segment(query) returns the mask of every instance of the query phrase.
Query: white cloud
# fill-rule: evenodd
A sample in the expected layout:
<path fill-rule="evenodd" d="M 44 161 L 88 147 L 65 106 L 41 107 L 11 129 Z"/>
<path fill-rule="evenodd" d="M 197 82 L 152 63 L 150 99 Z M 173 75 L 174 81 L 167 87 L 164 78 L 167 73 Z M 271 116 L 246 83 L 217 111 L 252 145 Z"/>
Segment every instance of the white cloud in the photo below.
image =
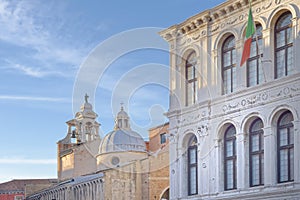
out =
<path fill-rule="evenodd" d="M 21 65 L 11 66 L 15 69 L 17 68 L 22 71 L 27 75 L 37 77 L 43 77 L 47 75 L 53 75 L 53 72 L 49 72 L 49 68 L 56 68 L 55 72 L 54 75 L 61 75 L 61 72 L 67 70 L 69 74 L 74 75 L 74 67 L 77 68 L 91 48 L 92 44 L 86 44 L 84 39 L 80 40 L 71 34 L 73 29 L 80 25 L 79 21 L 76 25 L 68 23 L 67 12 L 64 12 L 64 2 L 58 2 L 54 3 L 48 2 L 46 5 L 44 2 L 36 1 L 16 1 L 0 0 L 0 41 L 4 41 L 13 45 L 16 49 L 19 48 L 24 49 L 20 52 L 24 52 L 26 48 L 26 60 L 20 61 L 21 57 L 8 58 L 14 63 L 23 63 Z M 34 67 L 25 67 L 24 65 L 31 66 L 34 62 Z M 73 72 L 70 73 L 70 67 L 73 68 Z"/>
<path fill-rule="evenodd" d="M 62 98 L 43 97 L 24 96 L 18 96 L 4 95 L 0 95 L 0 100 L 13 100 L 30 101 L 39 101 L 56 102 L 71 102 L 68 99 Z"/>
<path fill-rule="evenodd" d="M 47 76 L 65 76 L 67 75 L 63 73 L 58 71 L 52 71 L 42 70 L 41 68 L 37 68 L 29 67 L 23 65 L 17 64 L 15 64 L 11 66 L 11 68 L 19 71 L 27 75 L 34 77 L 41 78 Z"/>
<path fill-rule="evenodd" d="M 4 158 L 0 158 L 0 164 L 30 164 L 39 165 L 43 164 L 41 165 L 56 164 L 57 162 L 57 160 L 55 159 L 20 159 L 16 158 L 18 159 L 12 158 L 13 159 Z"/>

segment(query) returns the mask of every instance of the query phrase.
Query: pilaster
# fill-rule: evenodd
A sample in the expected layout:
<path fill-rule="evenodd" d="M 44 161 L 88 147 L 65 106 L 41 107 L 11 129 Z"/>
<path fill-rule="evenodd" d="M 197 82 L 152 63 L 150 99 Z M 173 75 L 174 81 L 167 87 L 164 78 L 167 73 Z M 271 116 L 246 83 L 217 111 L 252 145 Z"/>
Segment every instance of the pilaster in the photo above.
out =
<path fill-rule="evenodd" d="M 273 67 L 275 63 L 274 62 L 274 56 L 273 53 L 275 52 L 270 50 L 274 49 L 274 44 L 270 42 L 271 38 L 270 37 L 272 30 L 271 28 L 267 28 L 267 29 L 262 30 L 263 43 L 263 47 L 262 52 L 263 52 L 263 56 L 261 60 L 262 61 L 262 65 L 261 70 L 263 70 L 264 78 L 265 78 L 265 82 L 268 82 L 274 79 L 274 71 Z M 272 61 L 273 59 L 273 63 Z"/>
<path fill-rule="evenodd" d="M 237 189 L 244 189 L 245 187 L 245 152 L 244 143 L 245 143 L 244 139 L 244 135 L 241 131 L 241 133 L 237 134 L 236 140 L 237 142 L 237 146 L 236 150 L 237 156 L 237 170 L 236 168 L 237 174 Z"/>
<path fill-rule="evenodd" d="M 263 129 L 264 131 L 264 166 L 267 166 L 265 167 L 264 168 L 264 185 L 267 186 L 272 186 L 276 184 L 277 174 L 277 166 L 276 162 L 277 158 L 276 147 L 276 137 L 274 132 L 273 134 L 272 127 L 270 126 L 268 126 Z"/>
<path fill-rule="evenodd" d="M 300 150 L 300 122 L 298 119 L 297 121 L 293 121 L 294 129 L 294 182 L 299 183 L 300 183 Z"/>

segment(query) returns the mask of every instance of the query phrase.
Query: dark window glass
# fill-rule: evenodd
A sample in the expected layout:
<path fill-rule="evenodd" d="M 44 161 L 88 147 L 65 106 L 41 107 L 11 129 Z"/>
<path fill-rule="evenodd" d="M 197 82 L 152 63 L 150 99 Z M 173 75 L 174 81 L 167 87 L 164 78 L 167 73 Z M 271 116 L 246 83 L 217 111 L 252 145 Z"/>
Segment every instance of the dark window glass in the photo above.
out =
<path fill-rule="evenodd" d="M 222 48 L 222 69 L 223 89 L 223 94 L 228 94 L 234 92 L 236 88 L 236 57 L 235 40 L 234 36 L 229 36 L 225 41 Z"/>
<path fill-rule="evenodd" d="M 275 29 L 275 78 L 278 78 L 289 75 L 292 73 L 293 67 L 293 45 L 292 24 L 292 20 L 291 22 L 292 17 L 291 13 L 287 12 L 286 12 L 279 18 L 276 24 Z"/>
<path fill-rule="evenodd" d="M 294 179 L 294 129 L 292 121 L 293 121 L 293 117 L 291 113 L 292 112 L 287 111 L 280 116 L 277 126 L 277 138 L 278 160 L 278 183 L 293 181 Z"/>
<path fill-rule="evenodd" d="M 166 143 L 166 133 L 162 133 L 164 134 L 160 134 L 160 143 L 162 144 Z"/>
<path fill-rule="evenodd" d="M 249 132 L 249 144 L 250 172 L 250 187 L 254 186 L 263 185 L 264 183 L 264 147 L 263 126 L 261 119 L 257 119 L 251 124 Z"/>
<path fill-rule="evenodd" d="M 190 139 L 188 147 L 188 195 L 194 195 L 198 193 L 198 180 L 197 182 L 198 176 L 198 172 L 197 167 L 198 169 L 197 154 L 197 141 L 196 136 L 194 136 Z"/>
<path fill-rule="evenodd" d="M 264 73 L 261 64 L 261 57 L 263 56 L 262 51 L 262 27 L 260 24 L 256 24 L 256 31 L 253 37 L 251 45 L 251 50 L 249 59 L 247 61 L 247 86 L 249 87 L 260 84 L 264 81 Z"/>
<path fill-rule="evenodd" d="M 229 126 L 225 132 L 224 139 L 224 178 L 225 182 L 224 183 L 224 188 L 225 190 L 229 190 L 236 189 L 236 131 L 234 126 L 232 125 L 230 126 Z"/>
<path fill-rule="evenodd" d="M 188 106 L 192 105 L 196 102 L 197 94 L 197 81 L 196 62 L 196 56 L 195 51 L 188 56 L 186 63 L 186 102 L 186 106 Z"/>

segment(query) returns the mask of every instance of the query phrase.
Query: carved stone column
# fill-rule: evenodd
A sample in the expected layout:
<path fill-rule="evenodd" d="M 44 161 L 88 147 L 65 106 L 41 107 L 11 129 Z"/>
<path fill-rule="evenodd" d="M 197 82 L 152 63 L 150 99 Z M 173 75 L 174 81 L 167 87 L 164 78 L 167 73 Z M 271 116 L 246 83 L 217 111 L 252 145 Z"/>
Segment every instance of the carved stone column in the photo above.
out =
<path fill-rule="evenodd" d="M 261 58 L 262 64 L 261 62 L 262 66 L 261 69 L 264 75 L 264 78 L 266 82 L 268 82 L 274 79 L 274 70 L 273 70 L 275 63 L 274 63 L 275 61 L 273 53 L 274 45 L 272 41 L 271 43 L 271 39 L 270 34 L 272 33 L 272 29 L 270 28 L 262 30 L 263 43 L 263 47 L 262 51 L 263 53 L 263 57 Z"/>
<path fill-rule="evenodd" d="M 238 133 L 236 137 L 236 142 L 237 148 L 236 146 L 237 160 L 237 166 L 236 170 L 237 176 L 237 189 L 244 189 L 245 187 L 245 174 L 247 171 L 245 168 L 245 152 L 244 143 L 245 145 L 244 133 L 242 132 L 240 133 Z"/>
<path fill-rule="evenodd" d="M 294 182 L 299 183 L 300 183 L 300 122 L 298 119 L 297 121 L 293 121 L 294 129 Z"/>
<path fill-rule="evenodd" d="M 276 162 L 277 157 L 276 146 L 276 134 L 272 131 L 272 127 L 271 126 L 267 126 L 263 129 L 264 131 L 264 166 L 267 166 L 265 167 L 264 168 L 264 185 L 267 186 L 272 186 L 276 184 L 277 171 Z"/>

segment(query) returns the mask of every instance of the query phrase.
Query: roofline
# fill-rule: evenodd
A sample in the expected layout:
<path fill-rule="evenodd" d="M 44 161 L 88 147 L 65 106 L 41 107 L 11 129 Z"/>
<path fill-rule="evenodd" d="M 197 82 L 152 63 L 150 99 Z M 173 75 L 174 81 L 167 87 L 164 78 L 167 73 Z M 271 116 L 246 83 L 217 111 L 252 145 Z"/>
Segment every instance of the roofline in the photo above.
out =
<path fill-rule="evenodd" d="M 153 127 L 147 130 L 150 131 L 151 131 L 155 129 L 169 125 L 169 122 L 166 122 L 166 123 Z"/>

